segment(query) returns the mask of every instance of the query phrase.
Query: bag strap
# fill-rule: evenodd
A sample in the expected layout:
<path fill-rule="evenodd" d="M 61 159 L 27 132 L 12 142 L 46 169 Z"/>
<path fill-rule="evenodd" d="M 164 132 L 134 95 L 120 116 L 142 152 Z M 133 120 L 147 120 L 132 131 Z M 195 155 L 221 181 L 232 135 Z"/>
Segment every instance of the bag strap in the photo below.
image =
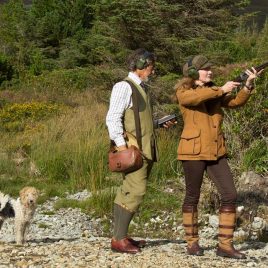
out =
<path fill-rule="evenodd" d="M 138 99 L 138 91 L 136 87 L 133 82 L 127 79 L 123 80 L 125 81 L 131 86 L 132 92 L 132 107 L 133 109 L 135 122 L 136 136 L 137 141 L 140 151 L 142 151 L 142 145 L 141 132 L 141 128 L 139 112 Z"/>

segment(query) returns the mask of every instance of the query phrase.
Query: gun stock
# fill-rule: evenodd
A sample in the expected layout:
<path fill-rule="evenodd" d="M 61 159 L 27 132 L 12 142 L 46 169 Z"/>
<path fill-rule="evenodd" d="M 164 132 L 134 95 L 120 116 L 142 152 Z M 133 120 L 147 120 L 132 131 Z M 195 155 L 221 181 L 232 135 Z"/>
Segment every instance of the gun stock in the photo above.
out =
<path fill-rule="evenodd" d="M 245 73 L 247 72 L 244 72 L 242 73 L 233 80 L 233 81 L 243 83 L 241 82 L 245 82 L 248 77 L 249 76 Z M 268 61 L 260 65 L 255 67 L 255 69 L 257 72 L 268 67 Z"/>

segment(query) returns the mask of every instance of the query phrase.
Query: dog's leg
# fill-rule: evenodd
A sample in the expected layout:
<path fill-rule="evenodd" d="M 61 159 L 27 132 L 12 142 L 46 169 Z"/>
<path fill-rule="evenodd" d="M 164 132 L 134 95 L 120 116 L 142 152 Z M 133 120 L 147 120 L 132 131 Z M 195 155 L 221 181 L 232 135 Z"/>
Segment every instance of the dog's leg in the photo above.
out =
<path fill-rule="evenodd" d="M 15 230 L 16 242 L 19 246 L 20 245 L 24 243 L 23 231 L 25 227 L 24 228 L 25 224 L 25 223 L 19 220 L 15 220 Z"/>
<path fill-rule="evenodd" d="M 0 217 L 0 230 L 1 230 L 4 220 Z"/>
<path fill-rule="evenodd" d="M 26 240 L 26 234 L 29 226 L 29 222 L 25 222 L 25 224 L 23 224 L 22 228 L 22 232 L 23 242 L 24 244 Z"/>

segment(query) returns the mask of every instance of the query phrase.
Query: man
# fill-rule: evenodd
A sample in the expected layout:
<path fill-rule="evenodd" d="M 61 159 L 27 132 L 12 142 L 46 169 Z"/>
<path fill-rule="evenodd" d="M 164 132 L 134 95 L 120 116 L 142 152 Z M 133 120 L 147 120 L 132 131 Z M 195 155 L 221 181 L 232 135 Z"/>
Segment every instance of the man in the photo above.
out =
<path fill-rule="evenodd" d="M 137 241 L 127 236 L 128 229 L 131 219 L 141 203 L 146 190 L 147 179 L 153 166 L 153 162 L 157 160 L 157 149 L 154 128 L 154 122 L 152 116 L 152 111 L 150 98 L 143 82 L 147 82 L 150 75 L 154 73 L 155 58 L 154 54 L 149 52 L 144 49 L 137 49 L 129 58 L 128 66 L 130 71 L 126 79 L 114 85 L 111 95 L 109 110 L 106 119 L 106 123 L 108 128 L 110 139 L 113 140 L 119 151 L 127 149 L 127 145 L 124 136 L 125 132 L 129 133 L 136 137 L 136 131 L 132 98 L 132 90 L 131 86 L 127 81 L 131 82 L 137 93 L 141 131 L 141 137 L 142 151 L 144 155 L 143 166 L 139 170 L 129 173 L 123 175 L 123 183 L 118 190 L 114 203 L 114 234 L 111 243 L 111 249 L 118 252 L 132 253 L 133 254 L 140 252 L 140 248 L 145 245 L 145 240 Z M 165 127 L 171 126 L 173 122 L 168 122 Z"/>

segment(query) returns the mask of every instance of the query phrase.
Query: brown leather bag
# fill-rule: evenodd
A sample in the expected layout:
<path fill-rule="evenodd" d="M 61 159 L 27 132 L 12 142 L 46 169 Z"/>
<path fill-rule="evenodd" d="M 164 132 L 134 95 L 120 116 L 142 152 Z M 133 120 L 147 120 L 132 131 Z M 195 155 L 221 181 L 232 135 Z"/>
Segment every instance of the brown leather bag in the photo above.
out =
<path fill-rule="evenodd" d="M 118 172 L 127 173 L 135 171 L 139 169 L 143 166 L 143 155 L 146 160 L 146 158 L 142 152 L 141 131 L 138 102 L 137 90 L 131 81 L 125 80 L 126 82 L 130 84 L 132 91 L 133 113 L 134 111 L 135 128 L 137 134 L 135 138 L 132 134 L 126 132 L 125 135 L 126 141 L 128 148 L 122 151 L 117 151 L 114 141 L 111 141 L 111 145 L 110 150 L 108 156 L 108 162 L 109 170 L 113 172 Z"/>
<path fill-rule="evenodd" d="M 112 147 L 110 151 L 108 156 L 109 160 L 109 170 L 113 172 L 118 172 L 127 173 L 135 171 L 141 168 L 143 164 L 142 153 L 136 146 L 132 145 L 130 147 L 125 150 L 121 151 L 116 151 L 116 147 Z"/>

